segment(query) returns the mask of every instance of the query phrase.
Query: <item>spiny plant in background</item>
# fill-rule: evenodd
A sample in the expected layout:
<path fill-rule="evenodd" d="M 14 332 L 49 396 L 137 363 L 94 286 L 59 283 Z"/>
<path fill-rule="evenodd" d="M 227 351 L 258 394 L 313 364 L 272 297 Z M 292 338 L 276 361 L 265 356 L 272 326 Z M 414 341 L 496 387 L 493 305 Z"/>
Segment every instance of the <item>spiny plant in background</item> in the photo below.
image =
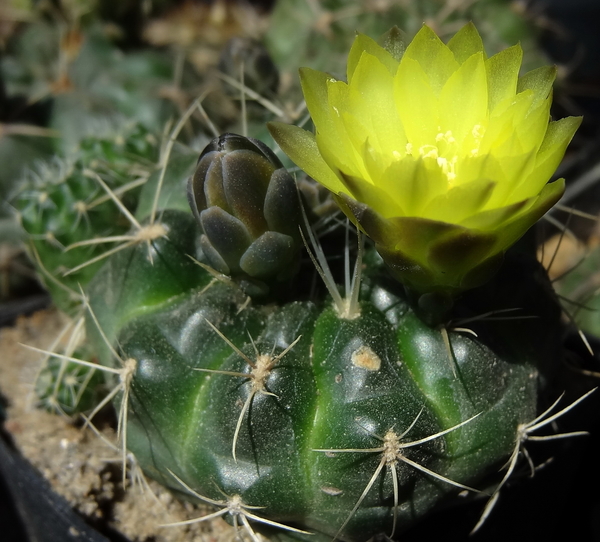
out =
<path fill-rule="evenodd" d="M 66 270 L 83 253 L 86 260 L 100 249 L 92 247 L 76 248 L 63 255 L 61 249 L 89 237 L 121 234 L 130 227 L 115 208 L 112 218 L 104 202 L 105 193 L 89 172 L 94 171 L 115 189 L 133 182 L 133 188 L 152 173 L 157 161 L 161 132 L 169 117 L 179 112 L 165 89 L 177 89 L 184 94 L 198 82 L 191 72 L 179 79 L 170 53 L 146 49 L 121 50 L 111 38 L 106 21 L 100 22 L 94 15 L 99 3 L 89 2 L 57 2 L 53 3 L 18 4 L 14 11 L 16 20 L 0 61 L 0 156 L 3 166 L 0 176 L 0 190 L 3 200 L 14 201 L 16 192 L 31 199 L 30 213 L 20 204 L 27 231 L 34 234 L 33 242 L 37 251 L 51 250 L 60 262 L 43 260 L 54 277 L 55 266 L 62 264 Z M 3 255 L 17 255 L 3 266 L 4 284 L 17 289 L 22 271 L 18 261 L 19 247 L 11 233 L 11 208 L 5 204 L 0 209 L 0 215 L 7 218 L 0 228 L 0 241 Z M 77 282 L 86 282 L 85 277 L 60 280 L 61 286 L 42 272 L 46 285 L 55 293 L 62 288 L 64 296 L 77 297 Z M 38 229 L 44 205 L 50 208 L 58 199 L 64 214 L 47 229 Z M 24 173 L 29 179 L 26 196 L 19 181 Z M 0 20 L 12 16 L 13 10 L 0 10 Z M 137 200 L 137 194 L 124 199 L 125 206 Z M 77 220 L 73 220 L 70 204 L 76 205 Z M 42 242 L 47 234 L 50 244 Z M 106 224 L 116 218 L 118 224 Z"/>
<path fill-rule="evenodd" d="M 84 410 L 89 401 L 81 400 L 96 392 L 86 390 L 91 382 L 97 382 L 97 375 L 93 377 L 94 365 L 86 364 L 83 381 L 77 385 L 77 391 L 63 390 L 63 381 L 81 374 L 81 367 L 69 365 L 75 350 L 81 347 L 85 335 L 82 328 L 86 306 L 82 290 L 109 256 L 132 246 L 143 245 L 151 256 L 150 243 L 157 237 L 165 236 L 166 230 L 156 212 L 158 201 L 153 192 L 148 197 L 144 191 L 146 182 L 151 187 L 158 185 L 157 195 L 165 179 L 176 185 L 181 179 L 181 166 L 189 169 L 185 153 L 179 155 L 169 164 L 174 140 L 196 105 L 196 101 L 175 128 L 164 150 L 163 168 L 155 165 L 159 153 L 157 140 L 141 128 L 130 129 L 115 140 L 91 139 L 82 141 L 79 152 L 75 159 L 55 160 L 31 172 L 14 201 L 18 211 L 17 216 L 29 235 L 31 255 L 41 280 L 52 294 L 55 304 L 71 317 L 46 355 L 36 386 L 41 403 L 51 409 L 70 414 Z M 134 208 L 150 217 L 143 227 L 133 213 Z M 61 343 L 65 343 L 57 358 L 51 354 Z"/>
<path fill-rule="evenodd" d="M 40 274 L 60 309 L 70 312 L 68 292 L 78 292 L 78 284 L 86 285 L 99 268 L 104 246 L 112 240 L 119 242 L 131 226 L 122 212 L 137 202 L 136 194 L 151 174 L 157 157 L 157 142 L 145 130 L 137 128 L 126 132 L 117 140 L 88 139 L 83 141 L 77 156 L 42 164 L 35 170 L 30 171 L 29 178 L 20 191 L 15 201 L 19 220 L 30 236 L 31 248 L 40 267 Z M 119 195 L 122 208 L 116 207 L 110 196 L 111 192 Z M 80 269 L 84 272 L 75 276 L 66 274 Z"/>
<path fill-rule="evenodd" d="M 514 9 L 510 2 L 491 0 L 476 1 L 460 0 L 450 2 L 443 0 L 361 2 L 353 0 L 329 0 L 316 2 L 311 0 L 280 0 L 275 4 L 269 27 L 265 35 L 265 44 L 282 73 L 283 86 L 296 87 L 296 71 L 299 65 L 321 70 L 341 70 L 357 30 L 372 37 L 380 36 L 389 30 L 391 20 L 410 35 L 415 35 L 424 21 L 443 39 L 447 39 L 470 20 L 475 23 L 489 52 L 497 52 L 519 41 L 527 51 L 525 68 L 532 69 L 544 63 L 543 57 L 535 43 L 535 29 Z M 290 96 L 297 97 L 297 93 L 288 91 Z"/>
<path fill-rule="evenodd" d="M 132 238 L 126 235 L 132 225 L 127 219 L 128 207 L 136 206 L 141 187 L 151 175 L 158 153 L 158 142 L 144 128 L 132 128 L 115 139 L 86 139 L 82 141 L 78 152 L 67 158 L 56 157 L 51 161 L 34 166 L 13 201 L 19 222 L 28 234 L 28 249 L 40 280 L 51 294 L 55 305 L 70 316 L 51 351 L 64 342 L 63 355 L 72 356 L 81 345 L 83 337 L 83 322 L 81 286 L 85 286 L 102 265 L 102 260 L 116 249 L 110 244 Z M 38 377 L 35 389 L 42 405 L 65 414 L 73 414 L 89 407 L 99 382 L 99 373 L 94 374 L 93 368 L 69 367 L 67 363 L 48 355 Z M 111 196 L 118 200 L 118 207 Z M 68 389 L 62 389 L 64 383 Z"/>
<path fill-rule="evenodd" d="M 28 188 L 32 212 L 36 212 L 35 197 L 45 199 L 46 205 L 52 205 L 52 198 L 73 198 L 80 219 L 87 215 L 87 207 L 94 209 L 89 216 L 110 221 L 110 211 L 102 214 L 99 207 L 108 197 L 90 173 L 99 174 L 110 187 L 146 178 L 155 166 L 161 141 L 171 119 L 182 114 L 191 98 L 201 93 L 203 104 L 213 101 L 211 115 L 224 125 L 239 113 L 229 98 L 219 99 L 219 83 L 206 71 L 217 64 L 218 55 L 212 53 L 200 67 L 194 59 L 202 57 L 180 43 L 168 50 L 140 46 L 145 28 L 148 36 L 162 14 L 164 23 L 171 13 L 197 9 L 188 5 L 172 8 L 169 2 L 130 2 L 116 7 L 111 1 L 72 2 L 64 0 L 52 3 L 19 4 L 6 12 L 0 9 L 0 19 L 9 18 L 6 48 L 0 61 L 0 120 L 5 121 L 0 132 L 0 156 L 4 165 L 0 177 L 0 195 L 11 202 L 22 186 L 16 187 L 24 169 L 29 177 Z M 216 7 L 198 6 L 197 11 L 210 15 L 213 48 L 224 44 L 231 34 L 249 30 L 248 25 L 259 16 L 249 16 L 251 8 L 236 10 L 234 6 L 219 3 Z M 58 255 L 62 247 L 73 247 L 62 259 L 63 269 L 73 268 L 77 253 L 88 258 L 105 251 L 99 246 L 72 246 L 80 241 L 123 234 L 129 223 L 122 216 L 119 227 L 111 228 L 108 224 L 85 227 L 59 242 L 49 237 Z M 178 176 L 185 180 L 193 171 L 195 156 L 190 147 L 200 150 L 209 140 L 200 127 L 206 115 L 193 111 L 200 123 L 186 123 L 185 145 L 177 144 L 171 155 L 166 181 Z M 16 259 L 21 250 L 11 231 L 16 228 L 8 218 L 0 229 L 1 255 L 11 258 L 3 267 L 4 285 L 18 285 L 21 265 Z M 35 225 L 25 224 L 26 231 L 40 236 L 56 234 L 57 226 L 63 236 L 74 223 L 64 215 L 63 222 L 47 231 L 36 231 Z M 68 295 L 77 297 L 77 283 L 87 282 L 82 275 L 59 281 L 75 292 Z M 56 193 L 72 190 L 84 170 L 87 177 L 78 194 Z M 148 210 L 152 207 L 153 190 L 146 190 L 141 197 L 150 197 L 139 207 Z M 46 188 L 65 176 L 73 175 L 67 183 L 46 193 Z M 186 206 L 184 197 L 172 199 L 171 206 Z M 196 49 L 207 44 L 205 34 L 197 38 Z M 125 162 L 144 171 L 122 171 Z M 38 236 L 36 250 L 49 249 Z M 128 206 L 139 197 L 131 195 L 122 202 Z M 10 215 L 8 206 L 2 206 L 0 213 Z M 57 264 L 41 258 L 50 269 Z M 94 274 L 93 265 L 81 273 Z M 129 25 L 132 15 L 136 17 L 136 25 Z M 223 23 L 223 29 L 214 25 L 216 21 Z M 95 190 L 100 198 L 92 201 Z M 155 174 L 149 184 L 158 180 Z M 84 193 L 86 200 L 77 200 Z"/>
<path fill-rule="evenodd" d="M 547 410 L 563 390 L 555 378 L 563 358 L 561 310 L 527 239 L 510 248 L 562 193 L 563 181 L 547 184 L 579 122 L 574 118 L 547 124 L 553 69 L 541 68 L 518 78 L 521 56 L 518 46 L 487 59 L 479 33 L 467 24 L 446 45 L 426 26 L 410 44 L 394 29 L 383 38 L 383 46 L 359 34 L 348 59 L 348 83 L 315 71 L 303 71 L 304 93 L 317 133 L 271 123 L 273 136 L 292 159 L 331 191 L 359 232 L 356 251 L 350 248 L 348 229 L 332 218 L 329 232 L 311 205 L 324 204 L 315 188 L 299 191 L 277 156 L 259 140 L 231 134 L 217 136 L 202 153 L 187 190 L 192 212 L 180 208 L 185 194 L 178 175 L 170 185 L 165 167 L 178 135 L 199 101 L 192 104 L 163 147 L 160 168 L 138 193 L 122 191 L 101 174 L 82 175 L 91 193 L 106 205 L 99 229 L 61 243 L 80 249 L 103 246 L 97 241 L 116 240 L 119 248 L 84 256 L 70 270 L 101 266 L 76 288 L 78 315 L 86 320 L 86 349 L 43 354 L 104 373 L 110 391 L 92 412 L 113 399 L 119 415 L 119 447 L 124 465 L 130 453 L 146 474 L 185 498 L 215 506 L 216 512 L 185 523 L 223 516 L 257 541 L 257 531 L 281 538 L 360 540 L 381 534 L 396 537 L 441 504 L 454 502 L 459 491 L 489 496 L 486 518 L 531 440 L 578 402 Z M 36 213 L 29 210 L 33 197 L 20 199 L 38 235 L 66 212 L 58 202 Z M 52 257 L 37 249 L 39 270 L 65 285 Z M 456 193 L 469 201 L 467 217 L 455 203 Z M 121 213 L 134 229 L 115 232 Z M 414 111 L 427 111 L 427 123 L 416 124 Z M 310 258 L 303 256 L 302 239 L 311 240 Z M 327 288 L 315 287 L 315 264 Z M 521 184 L 526 175 L 537 180 L 529 191 Z M 548 431 L 544 439 L 562 436 Z"/>
<path fill-rule="evenodd" d="M 592 230 L 586 242 L 576 237 L 568 227 L 563 227 L 560 232 L 547 240 L 538 250 L 538 257 L 545 265 L 556 293 L 562 305 L 564 318 L 577 330 L 582 348 L 597 360 L 598 356 L 598 338 L 600 334 L 600 319 L 598 314 L 600 294 L 600 288 L 598 280 L 598 263 L 599 253 L 597 242 L 598 217 L 594 215 L 569 208 L 557 206 L 561 210 L 569 213 L 569 218 L 575 216 L 592 225 Z M 568 358 L 568 364 L 571 370 L 596 378 L 600 377 L 597 365 L 589 366 L 577 356 Z"/>

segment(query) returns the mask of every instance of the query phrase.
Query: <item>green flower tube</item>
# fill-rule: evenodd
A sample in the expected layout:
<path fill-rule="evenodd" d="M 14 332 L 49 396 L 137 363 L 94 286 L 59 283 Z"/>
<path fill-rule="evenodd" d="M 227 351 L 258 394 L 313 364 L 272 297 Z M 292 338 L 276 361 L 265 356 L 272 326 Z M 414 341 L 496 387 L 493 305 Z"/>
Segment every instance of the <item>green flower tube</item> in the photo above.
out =
<path fill-rule="evenodd" d="M 397 30 L 390 31 L 385 49 L 367 36 L 358 34 L 350 51 L 347 67 L 347 82 L 337 80 L 327 74 L 309 69 L 300 72 L 306 102 L 316 128 L 316 134 L 280 123 L 270 123 L 271 135 L 295 163 L 335 194 L 345 214 L 370 236 L 395 277 L 418 293 L 438 292 L 451 296 L 485 283 L 497 269 L 505 253 L 564 193 L 564 179 L 548 183 L 582 119 L 575 116 L 556 121 L 550 121 L 551 91 L 556 72 L 555 67 L 542 67 L 519 77 L 523 49 L 517 44 L 487 59 L 478 31 L 468 23 L 445 45 L 428 26 L 424 26 L 405 49 Z"/>

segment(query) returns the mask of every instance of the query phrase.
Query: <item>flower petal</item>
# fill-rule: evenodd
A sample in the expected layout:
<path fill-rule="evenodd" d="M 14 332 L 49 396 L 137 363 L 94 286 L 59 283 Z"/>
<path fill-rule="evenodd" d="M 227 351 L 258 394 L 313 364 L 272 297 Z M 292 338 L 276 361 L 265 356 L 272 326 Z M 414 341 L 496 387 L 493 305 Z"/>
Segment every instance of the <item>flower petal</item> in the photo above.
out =
<path fill-rule="evenodd" d="M 334 193 L 347 192 L 341 180 L 336 175 L 325 161 L 319 152 L 315 137 L 312 133 L 295 126 L 279 122 L 269 122 L 267 125 L 270 132 L 274 139 L 289 158 L 308 174 Z"/>
<path fill-rule="evenodd" d="M 487 77 L 482 53 L 478 53 L 473 55 L 461 65 L 459 69 L 451 75 L 441 92 L 439 101 L 440 123 L 443 132 L 450 130 L 460 146 L 467 134 L 471 133 L 475 125 L 483 123 L 487 116 L 488 97 L 487 86 Z"/>
<path fill-rule="evenodd" d="M 523 150 L 520 141 L 515 136 L 515 126 L 522 122 L 530 109 L 534 97 L 533 92 L 529 90 L 513 97 L 509 97 L 497 106 L 494 114 L 490 116 L 487 128 L 481 142 L 479 149 L 480 154 L 492 153 L 499 157 L 509 154 L 520 154 Z"/>
<path fill-rule="evenodd" d="M 402 65 L 406 60 L 410 59 L 419 63 L 426 74 L 428 82 L 436 94 L 440 92 L 448 79 L 459 66 L 452 52 L 429 27 L 424 25 L 416 35 L 407 48 L 400 64 Z"/>
<path fill-rule="evenodd" d="M 438 100 L 429 83 L 427 77 L 420 64 L 405 54 L 394 79 L 394 94 L 397 110 L 403 124 L 407 139 L 417 151 L 422 146 L 433 143 L 437 134 L 439 125 L 438 106 Z"/>
<path fill-rule="evenodd" d="M 504 100 L 516 94 L 518 76 L 522 60 L 523 52 L 520 45 L 516 45 L 502 51 L 486 60 L 486 67 L 488 75 L 489 111 L 493 112 L 496 106 Z"/>
<path fill-rule="evenodd" d="M 318 131 L 316 135 L 316 139 L 321 152 L 326 154 L 325 160 L 333 166 L 351 175 L 360 176 L 368 176 L 361 157 L 362 147 L 366 133 L 356 135 L 348 131 L 347 117 L 350 110 L 348 85 L 340 81 L 331 80 L 327 82 L 328 100 L 331 110 L 331 118 L 334 132 L 332 137 Z"/>
<path fill-rule="evenodd" d="M 366 52 L 361 57 L 354 71 L 354 75 L 349 88 L 349 107 L 352 114 L 362 122 L 370 135 L 370 143 L 384 156 L 392 157 L 394 151 L 400 151 L 404 154 L 407 141 L 402 125 L 395 106 L 393 88 L 393 79 L 386 67 L 374 56 Z"/>
<path fill-rule="evenodd" d="M 481 154 L 476 156 L 468 155 L 461 158 L 457 166 L 457 183 L 464 184 L 474 181 L 480 178 L 485 178 L 497 182 L 500 187 L 505 180 L 502 168 L 499 161 L 492 154 Z"/>
<path fill-rule="evenodd" d="M 328 93 L 327 84 L 332 78 L 328 74 L 308 68 L 302 68 L 299 70 L 302 89 L 307 106 L 314 124 L 318 132 L 322 133 L 329 137 L 334 137 L 335 133 L 335 128 L 331 116 L 331 110 L 328 104 Z"/>
<path fill-rule="evenodd" d="M 543 141 L 550 119 L 550 112 L 551 100 L 549 97 L 541 101 L 536 105 L 536 97 L 534 94 L 532 106 L 526 114 L 523 120 L 515 125 L 515 131 L 521 141 L 525 143 L 529 149 L 537 151 Z"/>
<path fill-rule="evenodd" d="M 432 171 L 426 167 L 422 159 L 414 159 L 409 156 L 404 159 L 393 162 L 385 171 L 381 183 L 387 190 L 390 198 L 398 204 L 404 211 L 403 215 L 412 216 L 418 215 L 425 204 L 442 190 L 446 183 L 445 176 L 437 169 Z M 386 213 L 385 217 L 389 218 L 396 215 Z"/>
<path fill-rule="evenodd" d="M 517 85 L 517 94 L 526 90 L 532 90 L 535 96 L 533 106 L 537 105 L 548 97 L 551 92 L 553 83 L 556 77 L 557 71 L 556 66 L 543 66 L 527 73 L 519 78 Z"/>
<path fill-rule="evenodd" d="M 525 231 L 545 214 L 562 196 L 565 186 L 564 179 L 560 179 L 552 183 L 546 184 L 539 194 L 504 207 L 484 212 L 470 218 L 462 224 L 466 227 L 483 231 L 503 230 L 502 237 L 506 239 L 503 250 L 511 245 L 523 235 Z M 519 234 L 518 229 L 519 225 L 525 228 Z"/>
<path fill-rule="evenodd" d="M 487 210 L 472 216 L 464 220 L 462 224 L 465 228 L 481 231 L 494 231 L 501 227 L 507 221 L 525 211 L 532 202 L 529 200 L 523 200 L 503 207 Z"/>
<path fill-rule="evenodd" d="M 390 198 L 389 193 L 376 185 L 365 183 L 362 179 L 342 174 L 345 184 L 353 198 L 358 201 L 365 204 L 371 208 L 377 209 L 380 215 L 386 218 L 393 216 L 403 215 L 404 213 L 401 206 L 396 203 L 394 199 Z"/>
<path fill-rule="evenodd" d="M 347 65 L 347 80 L 350 85 L 356 69 L 362 56 L 365 52 L 377 58 L 381 64 L 387 68 L 391 76 L 395 75 L 399 62 L 393 58 L 389 52 L 368 36 L 358 33 L 351 48 L 348 58 Z"/>
<path fill-rule="evenodd" d="M 489 200 L 496 185 L 496 183 L 485 178 L 481 178 L 466 184 L 455 186 L 450 189 L 445 193 L 438 196 L 426 205 L 419 215 L 433 220 L 457 224 L 461 224 L 467 218 L 475 214 L 479 213 Z"/>
<path fill-rule="evenodd" d="M 505 223 L 499 231 L 500 235 L 499 244 L 502 244 L 502 251 L 511 246 L 554 205 L 558 202 L 564 193 L 565 185 L 564 178 L 545 185 L 540 194 L 527 200 L 527 210 L 516 215 L 512 220 Z"/>
<path fill-rule="evenodd" d="M 468 58 L 477 53 L 482 53 L 485 60 L 485 53 L 482 40 L 477 30 L 472 22 L 469 22 L 460 29 L 449 41 L 447 45 L 454 55 L 455 59 L 459 64 L 463 64 Z"/>
<path fill-rule="evenodd" d="M 561 150 L 564 152 L 564 150 L 573 137 L 575 132 L 582 122 L 582 117 L 567 117 L 556 121 L 550 122 L 538 154 L 538 160 L 543 161 L 548 159 Z"/>
<path fill-rule="evenodd" d="M 526 178 L 515 188 L 514 195 L 515 198 L 529 197 L 541 191 L 545 184 L 555 171 L 562 159 L 567 147 L 580 124 L 583 118 L 579 117 L 568 117 L 558 121 L 554 121 L 549 123 L 544 140 L 538 152 L 536 162 L 535 168 L 530 175 Z"/>
<path fill-rule="evenodd" d="M 370 127 L 370 119 L 363 114 L 361 117 L 356 117 L 352 112 L 342 111 L 340 117 L 343 127 L 347 134 L 348 143 L 352 148 L 352 154 L 355 160 L 360 161 L 362 166 L 364 148 L 366 140 L 369 140 L 369 145 L 372 149 L 371 140 L 377 144 L 377 139 L 372 134 Z M 365 120 L 368 124 L 364 125 Z M 369 181 L 372 181 L 369 176 Z"/>
<path fill-rule="evenodd" d="M 536 164 L 537 149 L 514 156 L 507 156 L 498 162 L 500 168 L 502 173 L 502 181 L 498 183 L 496 188 L 486 207 L 489 209 L 499 208 L 524 199 L 515 196 L 515 190 L 522 180 L 529 176 Z"/>

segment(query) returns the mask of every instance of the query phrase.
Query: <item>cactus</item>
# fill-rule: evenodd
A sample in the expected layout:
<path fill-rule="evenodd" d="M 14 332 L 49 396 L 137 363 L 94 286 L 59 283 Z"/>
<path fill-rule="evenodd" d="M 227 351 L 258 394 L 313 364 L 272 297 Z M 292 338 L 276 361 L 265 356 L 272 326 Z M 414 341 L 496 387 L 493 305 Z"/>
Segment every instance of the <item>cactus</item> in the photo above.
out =
<path fill-rule="evenodd" d="M 97 371 L 94 367 L 84 366 L 77 363 L 66 363 L 58 357 L 51 357 L 41 370 L 36 380 L 36 387 L 35 391 L 40 405 L 51 411 L 56 411 L 68 416 L 81 412 L 91 411 L 98 404 L 103 381 L 101 371 Z M 78 358 L 87 357 L 81 352 L 76 352 Z"/>
<path fill-rule="evenodd" d="M 190 499 L 216 504 L 219 513 L 253 529 L 282 530 L 299 537 L 306 530 L 347 540 L 362 540 L 379 533 L 395 535 L 462 488 L 494 486 L 496 467 L 509 457 L 516 457 L 528 437 L 527 424 L 536 418 L 538 400 L 543 403 L 551 389 L 540 388 L 540 382 L 551 381 L 560 360 L 560 312 L 539 264 L 525 251 L 511 252 L 502 271 L 490 284 L 463 299 L 455 309 L 456 321 L 441 328 L 430 328 L 414 314 L 400 285 L 389 278 L 378 256 L 369 248 L 351 289 L 333 305 L 326 295 L 308 296 L 307 277 L 297 288 L 296 298 L 273 309 L 272 303 L 248 298 L 242 282 L 222 279 L 189 258 L 198 255 L 196 241 L 202 232 L 190 214 L 167 210 L 160 220 L 169 237 L 154 239 L 151 262 L 145 244 L 129 247 L 112 256 L 88 286 L 88 334 L 102 363 L 115 369 L 115 394 L 123 391 L 119 407 L 125 428 L 127 446 L 147 474 Z M 496 320 L 482 316 L 492 307 L 496 313 L 522 306 L 525 319 Z M 298 275 L 311 275 L 311 263 L 305 262 Z"/>
<path fill-rule="evenodd" d="M 180 129 L 196 106 L 195 102 L 174 130 L 155 172 L 147 164 L 159 158 L 154 138 L 138 128 L 119 140 L 83 140 L 76 154 L 57 161 L 53 169 L 30 179 L 17 199 L 22 221 L 30 236 L 38 269 L 59 305 L 75 317 L 74 338 L 63 353 L 42 351 L 53 358 L 38 383 L 38 394 L 66 411 L 91 410 L 88 419 L 111 400 L 117 412 L 123 466 L 130 452 L 144 472 L 186 500 L 213 505 L 216 511 L 186 523 L 222 516 L 256 541 L 258 532 L 277 538 L 359 541 L 382 535 L 394 538 L 439 507 L 456 503 L 459 491 L 484 500 L 482 521 L 488 516 L 528 446 L 546 428 L 545 439 L 556 437 L 547 427 L 588 395 L 566 406 L 555 400 L 562 390 L 556 378 L 563 356 L 561 308 L 527 236 L 505 252 L 501 246 L 502 267 L 487 283 L 452 291 L 452 303 L 432 312 L 423 304 L 430 291 L 414 291 L 397 281 L 373 242 L 353 232 L 332 210 L 332 201 L 304 176 L 297 187 L 275 153 L 260 140 L 233 134 L 218 135 L 201 152 L 194 171 L 189 154 L 182 152 L 170 177 L 166 163 Z M 93 407 L 95 385 L 78 406 L 79 391 L 69 397 L 64 382 L 78 383 L 77 366 L 103 374 L 108 393 Z M 144 187 L 130 186 L 131 172 L 143 164 Z M 97 209 L 94 214 L 74 214 L 82 202 Z M 186 193 L 181 179 L 187 177 L 191 210 L 183 210 Z M 345 213 L 350 197 L 341 192 L 335 195 Z M 84 314 L 86 345 L 80 345 Z M 118 243 L 106 250 L 104 241 Z"/>
<path fill-rule="evenodd" d="M 565 310 L 580 331 L 588 334 L 592 337 L 600 337 L 600 319 L 598 313 L 600 306 L 600 291 L 598 285 L 598 273 L 600 258 L 600 251 L 597 247 L 593 247 L 581 254 L 577 254 L 577 258 L 569 263 L 570 268 L 556 276 L 556 289 L 564 301 Z"/>
<path fill-rule="evenodd" d="M 240 523 L 249 518 L 258 529 L 273 527 L 308 530 L 347 540 L 365 540 L 378 533 L 396 534 L 462 488 L 487 487 L 489 475 L 514 452 L 519 428 L 536 417 L 540 378 L 552 379 L 561 345 L 548 340 L 547 336 L 559 337 L 559 311 L 535 262 L 520 253 L 510 257 L 514 265 L 489 286 L 494 310 L 527 307 L 527 315 L 538 318 L 503 322 L 480 320 L 469 323 L 478 340 L 464 331 L 444 331 L 426 326 L 409 307 L 400 288 L 386 277 L 377 258 L 370 254 L 356 304 L 345 316 L 325 299 L 295 300 L 274 309 L 248 300 L 237 284 L 217 282 L 211 286 L 208 272 L 191 264 L 185 249 L 160 240 L 155 246 L 158 264 L 149 266 L 142 246 L 111 260 L 90 286 L 90 307 L 109 341 L 120 346 L 120 360 L 136 360 L 128 395 L 127 445 L 147 474 L 191 499 L 220 504 L 222 514 L 230 514 Z M 475 297 L 461 306 L 465 315 L 476 315 L 490 307 Z M 187 288 L 179 286 L 185 273 L 173 274 L 172 269 L 187 268 L 190 278 Z M 172 215 L 163 217 L 170 230 L 186 216 Z M 142 279 L 153 288 L 130 294 Z M 523 275 L 530 277 L 517 290 L 511 286 Z M 102 339 L 106 363 L 114 363 Z M 235 501 L 260 510 L 236 508 Z M 121 281 L 127 269 L 128 283 Z"/>
<path fill-rule="evenodd" d="M 20 222 L 30 236 L 31 247 L 41 275 L 56 304 L 67 313 L 78 305 L 79 286 L 85 286 L 102 265 L 102 255 L 111 248 L 110 241 L 121 240 L 131 225 L 122 216 L 122 210 L 137 203 L 140 186 L 149 176 L 156 158 L 156 144 L 145 130 L 136 128 L 114 139 L 87 139 L 82 142 L 78 154 L 74 157 L 54 160 L 40 165 L 29 173 L 27 180 L 21 186 L 15 200 Z M 116 206 L 102 186 L 121 195 L 120 208 Z"/>

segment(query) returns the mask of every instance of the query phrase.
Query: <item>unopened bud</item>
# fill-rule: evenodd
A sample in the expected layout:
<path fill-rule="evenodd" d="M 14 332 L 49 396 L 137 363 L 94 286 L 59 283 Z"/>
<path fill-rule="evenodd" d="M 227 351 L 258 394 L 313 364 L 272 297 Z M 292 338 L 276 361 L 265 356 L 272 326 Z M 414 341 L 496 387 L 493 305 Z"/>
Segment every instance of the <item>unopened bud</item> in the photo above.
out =
<path fill-rule="evenodd" d="M 207 262 L 218 272 L 233 276 L 245 276 L 260 280 L 286 278 L 294 268 L 300 245 L 299 238 L 300 208 L 295 182 L 272 151 L 260 141 L 234 134 L 224 134 L 210 142 L 200 156 L 195 172 L 188 184 L 188 197 L 192 210 L 203 230 L 200 244 Z"/>

